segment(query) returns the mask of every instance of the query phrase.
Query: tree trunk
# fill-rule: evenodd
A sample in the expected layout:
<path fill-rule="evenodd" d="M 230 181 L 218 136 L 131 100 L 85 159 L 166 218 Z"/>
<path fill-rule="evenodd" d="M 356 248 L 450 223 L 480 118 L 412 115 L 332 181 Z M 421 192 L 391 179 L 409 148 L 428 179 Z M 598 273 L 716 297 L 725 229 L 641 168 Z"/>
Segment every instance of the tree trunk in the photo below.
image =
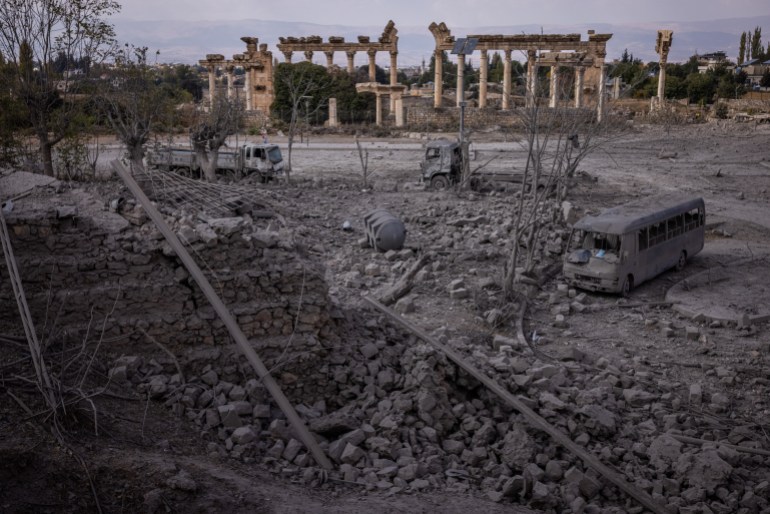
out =
<path fill-rule="evenodd" d="M 131 165 L 131 170 L 132 174 L 139 172 L 144 171 L 143 157 L 144 157 L 144 148 L 140 145 L 128 148 L 129 157 Z"/>
<path fill-rule="evenodd" d="M 46 176 L 52 177 L 54 176 L 54 172 L 52 154 L 52 150 L 53 146 L 46 135 L 44 136 L 39 136 L 39 146 L 43 167 L 43 171 Z"/>
<path fill-rule="evenodd" d="M 212 182 L 216 182 L 216 175 L 218 164 L 218 149 L 212 149 L 209 156 L 206 164 L 204 168 L 204 171 L 207 181 Z"/>

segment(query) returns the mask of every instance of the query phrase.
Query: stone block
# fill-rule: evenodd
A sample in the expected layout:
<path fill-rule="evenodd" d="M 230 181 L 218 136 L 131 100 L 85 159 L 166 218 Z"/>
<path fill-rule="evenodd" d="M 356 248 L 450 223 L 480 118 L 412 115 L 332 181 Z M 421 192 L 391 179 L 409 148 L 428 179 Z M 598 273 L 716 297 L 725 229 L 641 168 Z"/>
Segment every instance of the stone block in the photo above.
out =
<path fill-rule="evenodd" d="M 347 443 L 341 455 L 340 460 L 344 463 L 354 465 L 362 459 L 366 454 L 362 449 L 349 443 Z"/>
<path fill-rule="evenodd" d="M 229 428 L 237 428 L 242 426 L 243 424 L 236 410 L 235 406 L 231 404 L 227 404 L 218 407 L 218 413 L 220 417 L 222 423 L 224 427 Z"/>
<path fill-rule="evenodd" d="M 241 426 L 234 430 L 231 436 L 232 441 L 236 444 L 243 445 L 248 444 L 256 440 L 257 436 L 255 432 L 251 426 Z"/>

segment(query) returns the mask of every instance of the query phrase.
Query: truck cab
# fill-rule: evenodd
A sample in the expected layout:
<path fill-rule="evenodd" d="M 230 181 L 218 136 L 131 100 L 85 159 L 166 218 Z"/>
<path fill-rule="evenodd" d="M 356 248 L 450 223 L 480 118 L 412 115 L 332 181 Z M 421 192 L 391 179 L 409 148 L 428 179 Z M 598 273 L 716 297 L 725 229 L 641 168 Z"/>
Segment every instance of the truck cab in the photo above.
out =
<path fill-rule="evenodd" d="M 244 174 L 258 173 L 264 178 L 269 179 L 283 174 L 283 162 L 280 148 L 275 144 L 253 144 L 244 144 L 241 148 L 241 153 Z"/>
<path fill-rule="evenodd" d="M 439 190 L 445 189 L 456 183 L 460 180 L 462 172 L 462 155 L 461 146 L 459 142 L 440 139 L 427 143 L 421 164 L 421 177 L 423 182 L 430 185 L 431 188 Z"/>

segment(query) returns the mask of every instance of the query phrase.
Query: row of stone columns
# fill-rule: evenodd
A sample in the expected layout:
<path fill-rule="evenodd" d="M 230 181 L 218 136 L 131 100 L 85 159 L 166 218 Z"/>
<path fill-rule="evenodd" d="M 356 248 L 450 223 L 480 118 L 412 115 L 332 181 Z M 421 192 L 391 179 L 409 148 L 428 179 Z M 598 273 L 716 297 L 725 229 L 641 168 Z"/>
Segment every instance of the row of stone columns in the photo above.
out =
<path fill-rule="evenodd" d="M 530 50 L 527 57 L 526 98 L 526 107 L 533 107 L 536 94 L 538 68 L 536 51 Z M 481 50 L 479 92 L 479 108 L 487 107 L 489 60 L 487 50 Z M 441 107 L 443 92 L 443 51 L 437 51 L 435 55 L 434 98 L 434 107 Z M 512 63 L 510 50 L 505 50 L 502 107 L 503 111 L 510 109 L 510 103 L 512 88 L 511 67 Z M 576 108 L 581 108 L 583 104 L 583 94 L 585 66 L 575 66 L 575 81 L 574 104 Z M 456 103 L 458 107 L 463 100 L 465 65 L 465 55 L 457 54 L 457 86 Z M 549 107 L 553 108 L 557 105 L 560 79 L 558 66 L 551 66 L 550 90 Z M 606 80 L 606 70 L 602 65 L 600 81 Z"/>
<path fill-rule="evenodd" d="M 244 64 L 244 80 L 245 106 L 246 110 L 253 110 L 255 102 L 253 97 L 254 93 L 252 87 L 254 68 Z M 226 89 L 226 94 L 228 99 L 232 99 L 235 93 L 235 88 L 234 65 L 228 63 L 225 67 Z M 210 106 L 213 107 L 216 96 L 216 65 L 207 65 L 209 90 L 209 98 Z"/>

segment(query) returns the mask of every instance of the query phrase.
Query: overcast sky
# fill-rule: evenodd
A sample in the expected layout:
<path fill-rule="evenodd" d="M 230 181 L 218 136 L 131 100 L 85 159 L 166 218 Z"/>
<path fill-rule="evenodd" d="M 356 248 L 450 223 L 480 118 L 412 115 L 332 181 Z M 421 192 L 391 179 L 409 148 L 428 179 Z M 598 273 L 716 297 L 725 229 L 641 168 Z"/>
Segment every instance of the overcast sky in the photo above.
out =
<path fill-rule="evenodd" d="M 253 19 L 349 25 L 381 26 L 389 19 L 402 26 L 426 26 L 433 22 L 445 21 L 449 26 L 473 26 L 496 25 L 649 22 L 660 21 L 692 21 L 754 16 L 770 14 L 770 2 L 766 0 L 488 0 L 291 0 L 258 1 L 249 0 L 122 0 L 122 9 L 117 18 L 127 20 L 214 20 Z"/>

